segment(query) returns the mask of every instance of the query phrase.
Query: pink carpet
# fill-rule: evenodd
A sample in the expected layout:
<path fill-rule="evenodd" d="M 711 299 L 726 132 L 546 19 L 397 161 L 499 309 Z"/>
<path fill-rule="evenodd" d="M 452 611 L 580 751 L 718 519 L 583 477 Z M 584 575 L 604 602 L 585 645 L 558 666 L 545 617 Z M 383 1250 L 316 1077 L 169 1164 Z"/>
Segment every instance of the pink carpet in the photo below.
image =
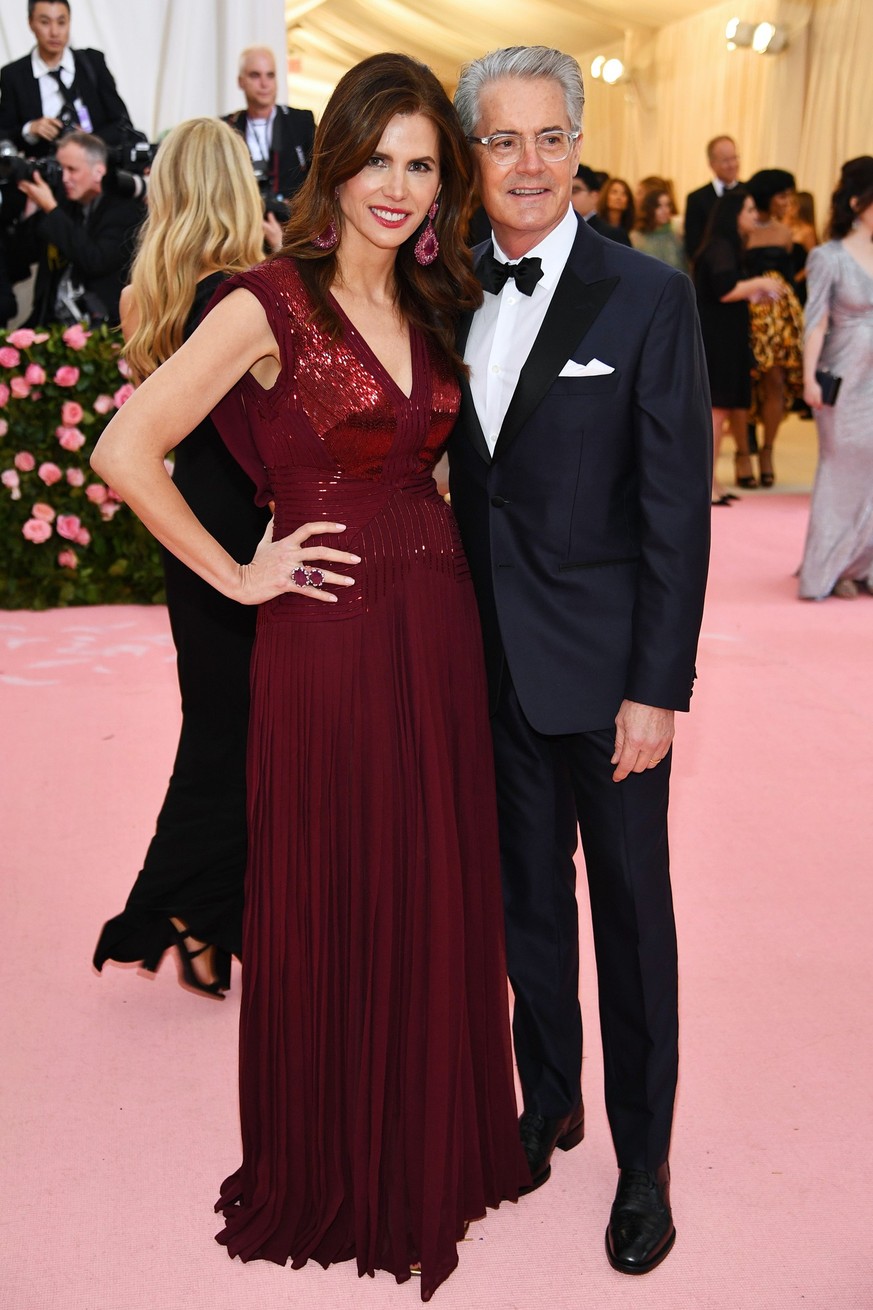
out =
<path fill-rule="evenodd" d="M 792 578 L 804 537 L 805 497 L 757 497 L 716 513 L 714 559 L 693 713 L 680 721 L 672 818 L 675 887 L 681 950 L 683 1068 L 672 1157 L 678 1244 L 666 1264 L 641 1281 L 612 1273 L 603 1256 L 603 1233 L 616 1177 L 603 1109 L 593 978 L 587 966 L 582 1000 L 591 1035 L 585 1072 L 588 1136 L 578 1150 L 557 1158 L 551 1182 L 539 1192 L 473 1226 L 458 1270 L 434 1299 L 444 1310 L 644 1307 L 648 1310 L 867 1310 L 873 1303 L 870 1271 L 871 1085 L 873 768 L 871 690 L 873 599 L 799 603 Z M 99 978 L 88 963 L 99 926 L 120 908 L 141 859 L 170 768 L 178 723 L 172 651 L 163 609 L 98 609 L 0 615 L 4 875 L 0 1002 L 3 1014 L 2 1306 L 17 1310 L 251 1310 L 418 1305 L 417 1286 L 357 1279 L 351 1266 L 300 1271 L 232 1262 L 211 1239 L 218 1225 L 210 1209 L 221 1178 L 238 1164 L 234 1042 L 240 990 L 222 1004 L 181 991 L 170 960 L 156 979 L 110 965 Z"/>

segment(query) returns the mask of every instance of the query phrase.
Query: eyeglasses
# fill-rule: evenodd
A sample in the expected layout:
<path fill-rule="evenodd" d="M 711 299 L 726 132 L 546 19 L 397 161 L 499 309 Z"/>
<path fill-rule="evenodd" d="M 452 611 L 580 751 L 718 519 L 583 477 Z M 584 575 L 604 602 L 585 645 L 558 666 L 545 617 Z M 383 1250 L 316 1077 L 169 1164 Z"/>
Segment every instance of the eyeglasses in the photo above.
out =
<path fill-rule="evenodd" d="M 540 159 L 553 164 L 568 159 L 573 144 L 580 138 L 581 133 L 555 130 L 541 132 L 532 136 L 527 136 L 517 133 L 499 133 L 484 137 L 467 136 L 467 142 L 485 146 L 491 159 L 500 166 L 509 166 L 515 164 L 522 158 L 526 141 L 533 140 Z"/>

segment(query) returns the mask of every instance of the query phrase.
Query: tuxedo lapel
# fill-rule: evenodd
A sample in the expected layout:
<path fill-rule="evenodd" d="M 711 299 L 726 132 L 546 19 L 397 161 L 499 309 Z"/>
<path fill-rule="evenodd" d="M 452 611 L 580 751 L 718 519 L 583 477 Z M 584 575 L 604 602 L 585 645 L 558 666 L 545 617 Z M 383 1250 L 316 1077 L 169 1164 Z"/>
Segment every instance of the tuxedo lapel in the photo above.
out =
<path fill-rule="evenodd" d="M 492 457 L 477 414 L 468 376 L 461 379 L 461 403 L 459 423 L 473 447 L 486 463 L 490 464 Z M 459 354 L 463 356 L 474 315 L 470 312 L 465 312 L 459 322 L 457 336 L 457 349 Z M 478 267 L 478 258 L 475 263 Z"/>
<path fill-rule="evenodd" d="M 607 302 L 619 280 L 617 275 L 588 283 L 584 282 L 574 269 L 572 254 L 557 285 L 544 321 L 522 370 L 505 417 L 494 452 L 494 460 L 504 454 L 536 407 L 545 396 L 566 362 L 574 352 Z"/>

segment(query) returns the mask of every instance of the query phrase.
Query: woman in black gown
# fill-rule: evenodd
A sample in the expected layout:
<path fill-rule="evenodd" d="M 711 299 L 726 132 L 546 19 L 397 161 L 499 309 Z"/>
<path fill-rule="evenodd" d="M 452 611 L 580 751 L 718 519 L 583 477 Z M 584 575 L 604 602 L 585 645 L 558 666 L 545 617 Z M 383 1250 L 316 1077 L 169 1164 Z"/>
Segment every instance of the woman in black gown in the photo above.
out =
<path fill-rule="evenodd" d="M 145 860 L 122 912 L 104 925 L 93 960 L 99 971 L 106 960 L 137 962 L 154 971 L 167 947 L 176 947 L 186 983 L 220 998 L 229 982 L 230 957 L 241 952 L 242 890 L 246 858 L 245 751 L 249 706 L 249 668 L 256 612 L 221 595 L 170 553 L 162 550 L 169 618 L 176 650 L 183 719 L 173 773 Z M 263 236 L 261 203 L 243 141 L 228 125 L 206 118 L 181 123 L 162 142 L 150 178 L 149 217 L 143 229 L 129 287 L 123 292 L 121 310 L 127 360 L 136 383 L 144 381 L 192 333 L 217 287 L 230 275 L 261 259 Z M 254 487 L 206 418 L 177 451 L 173 480 L 198 518 L 236 558 L 251 558 L 270 515 L 254 504 Z"/>
<path fill-rule="evenodd" d="M 714 452 L 712 500 L 714 505 L 729 505 L 734 497 L 724 491 L 716 471 L 722 432 L 726 420 L 736 443 L 736 478 L 739 486 L 754 487 L 757 483 L 751 472 L 746 417 L 751 400 L 751 379 L 752 359 L 749 334 L 749 302 L 777 299 L 783 293 L 777 281 L 767 277 L 743 277 L 743 249 L 757 219 L 753 197 L 737 189 L 726 193 L 714 206 L 694 266 L 694 278 L 711 392 Z"/>

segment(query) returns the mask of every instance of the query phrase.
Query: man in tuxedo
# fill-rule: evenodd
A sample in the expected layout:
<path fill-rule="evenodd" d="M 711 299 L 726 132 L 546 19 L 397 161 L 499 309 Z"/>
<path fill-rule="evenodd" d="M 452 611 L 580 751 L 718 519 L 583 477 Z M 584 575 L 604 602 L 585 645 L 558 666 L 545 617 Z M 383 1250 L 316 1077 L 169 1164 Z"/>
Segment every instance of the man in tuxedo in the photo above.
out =
<path fill-rule="evenodd" d="M 740 160 L 735 142 L 728 136 L 722 135 L 712 139 L 707 146 L 707 158 L 713 174 L 712 181 L 687 195 L 684 225 L 684 244 L 689 260 L 693 261 L 702 242 L 708 218 L 718 199 L 728 190 L 733 190 L 738 184 Z"/>
<path fill-rule="evenodd" d="M 626 246 L 633 245 L 626 230 L 608 222 L 598 214 L 597 207 L 601 186 L 601 174 L 583 164 L 579 164 L 572 182 L 571 199 L 572 206 L 593 231 L 597 232 L 601 235 Z"/>
<path fill-rule="evenodd" d="M 19 188 L 38 212 L 21 222 L 17 236 L 26 260 L 38 260 L 32 312 L 27 326 L 77 322 L 84 319 L 92 323 L 106 322 L 115 327 L 119 321 L 119 301 L 133 255 L 136 233 L 147 212 L 142 201 L 103 193 L 102 182 L 106 172 L 106 148 L 103 142 L 90 134 L 75 132 L 65 135 L 57 150 L 57 163 L 62 167 L 63 197 L 59 199 L 37 171 L 33 181 L 20 181 Z"/>
<path fill-rule="evenodd" d="M 312 112 L 277 104 L 277 80 L 276 63 L 272 51 L 265 47 L 253 47 L 243 51 L 240 57 L 238 84 L 246 99 L 246 108 L 226 116 L 225 121 L 237 130 L 245 139 L 262 192 L 280 200 L 289 201 L 302 184 L 308 169 L 315 132 L 315 124 Z"/>
<path fill-rule="evenodd" d="M 70 47 L 70 7 L 66 0 L 28 0 L 28 21 L 37 43 L 31 54 L 0 68 L 0 138 L 11 139 L 18 148 L 35 157 L 50 155 L 63 132 L 75 127 L 97 135 L 110 145 L 122 143 L 131 124 L 126 107 L 119 95 L 102 53 L 94 49 L 74 50 Z"/>
<path fill-rule="evenodd" d="M 515 996 L 513 1031 L 524 1102 L 519 1128 L 536 1188 L 549 1178 L 554 1148 L 569 1150 L 583 1138 L 575 850 L 581 828 L 594 931 L 607 1109 L 620 1172 L 606 1238 L 609 1263 L 625 1273 L 646 1273 L 670 1252 L 675 1236 L 669 1197 L 668 1154 L 677 1071 L 677 967 L 666 827 L 674 711 L 688 709 L 707 572 L 711 459 L 710 403 L 693 289 L 685 274 L 599 236 L 571 209 L 570 194 L 581 142 L 582 78 L 575 59 L 543 46 L 494 51 L 464 68 L 454 100 L 474 156 L 479 191 L 494 237 L 473 252 L 485 299 L 460 336 L 470 373 L 449 451 L 451 498 L 471 567 L 482 619 L 495 745 L 509 973 Z"/>

